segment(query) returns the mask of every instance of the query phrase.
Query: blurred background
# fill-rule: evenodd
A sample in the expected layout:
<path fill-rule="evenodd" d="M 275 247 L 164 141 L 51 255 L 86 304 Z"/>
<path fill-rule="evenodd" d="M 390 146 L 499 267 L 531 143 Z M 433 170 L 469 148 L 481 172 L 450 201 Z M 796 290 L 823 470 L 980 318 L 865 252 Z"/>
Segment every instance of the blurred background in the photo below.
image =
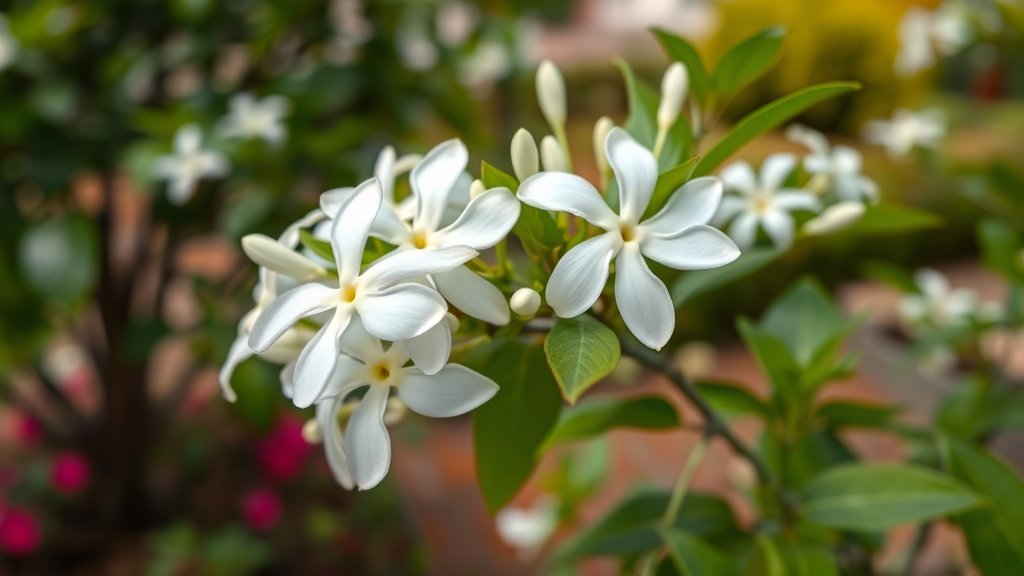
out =
<path fill-rule="evenodd" d="M 995 211 L 1019 232 L 1024 224 L 1024 50 L 1020 33 L 1024 11 L 1014 0 L 957 2 L 966 32 L 932 44 L 935 54 L 906 54 L 905 17 L 912 8 L 940 9 L 939 0 L 373 0 L 9 0 L 0 4 L 0 556 L 0 574 L 412 574 L 529 573 L 532 559 L 501 540 L 476 488 L 468 419 L 426 423 L 412 416 L 396 429 L 393 473 L 381 487 L 352 494 L 334 484 L 320 450 L 302 438 L 306 418 L 280 395 L 277 366 L 251 359 L 235 371 L 236 404 L 222 401 L 216 377 L 243 313 L 251 308 L 256 269 L 239 250 L 239 238 L 250 233 L 276 234 L 315 206 L 319 192 L 369 177 L 377 151 L 389 143 L 403 153 L 421 153 L 453 135 L 465 140 L 473 154 L 509 171 L 508 144 L 515 129 L 543 127 L 533 90 L 534 67 L 545 57 L 559 65 L 569 86 L 570 138 L 581 174 L 597 174 L 589 151 L 592 126 L 600 115 L 622 121 L 628 103 L 613 56 L 626 57 L 640 76 L 656 86 L 668 62 L 647 30 L 652 24 L 683 34 L 713 63 L 732 44 L 770 25 L 789 30 L 781 63 L 723 109 L 718 131 L 761 104 L 818 81 L 857 80 L 865 89 L 818 106 L 798 120 L 860 150 L 885 199 L 924 208 L 943 217 L 944 226 L 902 238 L 852 241 L 840 236 L 794 252 L 745 283 L 706 296 L 682 313 L 680 329 L 695 340 L 680 360 L 688 372 L 755 382 L 761 377 L 734 341 L 734 317 L 758 312 L 796 276 L 808 270 L 840 290 L 849 309 L 872 309 L 878 326 L 893 322 L 898 294 L 862 279 L 865 262 L 939 266 L 960 283 L 1000 299 L 1004 286 L 980 264 L 974 226 Z M 580 523 L 637 483 L 670 485 L 678 468 L 679 434 L 614 433 L 609 480 L 581 513 Z M 942 110 L 948 132 L 940 147 L 898 160 L 861 140 L 864 124 L 901 108 Z M 905 384 L 912 367 L 890 354 L 894 371 L 869 374 L 846 385 L 848 394 L 904 402 L 924 415 L 931 389 Z M 724 449 L 696 483 L 715 488 L 743 478 Z M 203 150 L 217 167 L 189 186 L 187 202 L 174 202 L 193 166 L 173 159 Z M 542 497 L 559 473 L 558 457 L 550 458 L 520 500 L 526 505 Z M 614 394 L 658 387 L 625 367 L 605 387 Z M 752 160 L 795 146 L 779 133 L 743 151 Z M 883 458 L 900 447 L 866 436 L 857 446 Z M 895 343 L 868 334 L 865 346 L 884 355 Z M 935 554 L 956 557 L 959 543 L 940 540 Z M 187 125 L 200 139 L 181 136 Z"/>

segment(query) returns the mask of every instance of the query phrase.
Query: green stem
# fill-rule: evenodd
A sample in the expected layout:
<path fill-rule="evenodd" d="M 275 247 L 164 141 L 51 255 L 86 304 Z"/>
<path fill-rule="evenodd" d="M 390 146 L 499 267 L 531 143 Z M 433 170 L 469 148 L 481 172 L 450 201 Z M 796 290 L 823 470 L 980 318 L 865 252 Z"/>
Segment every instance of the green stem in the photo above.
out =
<path fill-rule="evenodd" d="M 573 160 L 570 151 L 565 125 L 563 123 L 558 125 L 553 126 L 554 134 L 564 153 L 568 170 L 572 174 L 574 170 L 573 165 Z"/>
<path fill-rule="evenodd" d="M 689 486 L 701 462 L 706 454 L 710 438 L 706 434 L 693 449 L 678 477 L 672 493 L 669 504 L 662 519 L 661 525 L 665 528 L 670 528 L 674 525 L 677 518 Z"/>

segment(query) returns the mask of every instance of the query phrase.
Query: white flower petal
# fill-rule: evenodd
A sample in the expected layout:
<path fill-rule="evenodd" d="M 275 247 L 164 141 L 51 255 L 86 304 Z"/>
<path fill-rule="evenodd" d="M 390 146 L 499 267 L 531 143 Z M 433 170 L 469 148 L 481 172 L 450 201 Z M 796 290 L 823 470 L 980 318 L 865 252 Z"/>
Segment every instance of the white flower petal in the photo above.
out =
<path fill-rule="evenodd" d="M 377 178 L 381 185 L 383 200 L 389 205 L 393 204 L 394 200 L 393 186 L 394 186 L 396 154 L 395 149 L 391 146 L 386 146 L 378 155 L 374 170 L 374 176 Z"/>
<path fill-rule="evenodd" d="M 447 318 L 445 318 L 427 331 L 420 335 L 402 342 L 416 367 L 425 374 L 436 374 L 448 361 L 451 350 L 451 332 Z"/>
<path fill-rule="evenodd" d="M 418 284 L 407 283 L 395 286 L 382 291 L 365 294 L 356 299 L 355 304 L 366 331 L 376 337 L 386 341 L 396 342 L 410 339 L 425 332 L 443 318 L 447 309 L 445 302 L 436 291 Z"/>
<path fill-rule="evenodd" d="M 279 380 L 281 385 L 282 393 L 289 400 L 293 398 L 294 376 L 296 362 L 293 361 L 286 364 L 279 373 Z"/>
<path fill-rule="evenodd" d="M 417 208 L 414 220 L 414 228 L 418 230 L 436 231 L 440 226 L 448 201 L 449 194 L 462 174 L 468 162 L 468 153 L 463 143 L 456 138 L 442 143 L 432 149 L 411 172 L 411 185 L 416 198 Z"/>
<path fill-rule="evenodd" d="M 510 314 L 508 305 L 501 291 L 489 282 L 464 266 L 460 266 L 449 271 L 432 276 L 438 290 L 445 299 L 464 313 L 495 325 L 505 325 L 510 321 Z"/>
<path fill-rule="evenodd" d="M 196 153 L 200 150 L 202 139 L 200 128 L 194 124 L 189 124 L 179 128 L 174 137 L 174 148 L 176 153 L 183 154 L 189 154 Z"/>
<path fill-rule="evenodd" d="M 738 247 L 742 250 L 753 246 L 756 240 L 759 220 L 758 216 L 752 212 L 743 212 L 735 219 L 729 229 L 728 234 L 734 241 Z"/>
<path fill-rule="evenodd" d="M 778 153 L 770 156 L 765 160 L 761 167 L 760 176 L 760 184 L 764 189 L 773 191 L 779 189 L 797 165 L 797 160 L 794 155 L 786 153 Z"/>
<path fill-rule="evenodd" d="M 304 408 L 313 404 L 321 395 L 328 386 L 336 367 L 340 353 L 339 340 L 351 320 L 350 312 L 338 309 L 330 322 L 324 325 L 302 351 L 297 360 L 294 377 L 292 401 L 297 407 Z"/>
<path fill-rule="evenodd" d="M 281 294 L 266 307 L 253 326 L 248 341 L 251 348 L 257 352 L 263 352 L 301 318 L 322 312 L 331 308 L 336 298 L 337 290 L 320 284 L 311 283 L 298 286 Z"/>
<path fill-rule="evenodd" d="M 549 279 L 545 293 L 545 299 L 558 316 L 566 318 L 578 316 L 591 307 L 600 295 L 608 278 L 610 260 L 622 245 L 621 237 L 617 231 L 603 234 L 585 241 L 569 250 L 558 262 Z"/>
<path fill-rule="evenodd" d="M 717 177 L 703 177 L 689 181 L 674 192 L 659 212 L 641 224 L 642 229 L 650 233 L 673 234 L 695 225 L 707 224 L 715 214 L 722 199 L 723 185 Z"/>
<path fill-rule="evenodd" d="M 331 228 L 331 242 L 341 285 L 347 284 L 356 278 L 359 274 L 362 256 L 370 228 L 382 204 L 382 194 L 379 182 L 375 178 L 371 178 L 358 186 L 349 200 L 338 213 Z"/>
<path fill-rule="evenodd" d="M 252 350 L 248 345 L 248 339 L 247 335 L 240 334 L 232 343 L 229 349 L 227 356 L 219 373 L 219 382 L 223 397 L 230 402 L 234 402 L 238 399 L 236 394 L 231 386 L 231 379 L 234 371 L 239 364 L 249 358 L 254 354 Z"/>
<path fill-rule="evenodd" d="M 653 154 L 634 139 L 624 129 L 616 127 L 609 132 L 605 145 L 605 151 L 617 181 L 620 200 L 620 217 L 627 222 L 637 224 L 649 204 L 658 176 L 657 162 Z"/>
<path fill-rule="evenodd" d="M 716 226 L 720 226 L 726 223 L 739 213 L 745 210 L 748 205 L 749 201 L 738 196 L 730 195 L 722 198 L 719 208 L 714 216 L 713 221 Z"/>
<path fill-rule="evenodd" d="M 518 219 L 520 211 L 519 200 L 506 188 L 493 188 L 471 200 L 464 211 L 455 222 L 438 233 L 441 247 L 463 245 L 478 250 L 490 248 L 506 237 Z"/>
<path fill-rule="evenodd" d="M 347 457 L 347 462 L 355 485 L 361 490 L 372 488 L 381 482 L 387 474 L 390 465 L 391 449 L 389 436 L 383 420 L 390 388 L 385 385 L 371 385 L 350 418 L 344 437 L 344 450 Z"/>
<path fill-rule="evenodd" d="M 368 373 L 366 364 L 343 353 L 338 355 L 335 368 L 327 385 L 317 399 L 318 405 L 333 397 L 343 401 L 351 392 L 369 383 Z M 349 325 L 347 332 L 351 330 L 356 321 L 352 321 Z"/>
<path fill-rule="evenodd" d="M 341 187 L 328 190 L 320 194 L 319 203 L 320 208 L 329 218 L 333 219 L 337 217 L 338 213 L 345 204 L 349 201 L 357 188 L 352 187 Z"/>
<path fill-rule="evenodd" d="M 808 192 L 797 190 L 785 190 L 774 195 L 774 204 L 778 209 L 786 211 L 802 210 L 813 211 L 817 211 L 821 209 L 820 203 L 814 195 Z"/>
<path fill-rule="evenodd" d="M 762 215 L 761 220 L 762 225 L 768 235 L 777 249 L 787 249 L 792 243 L 794 231 L 794 223 L 792 217 L 786 212 L 779 210 L 773 210 Z"/>
<path fill-rule="evenodd" d="M 494 396 L 499 386 L 491 380 L 461 365 L 449 364 L 433 375 L 425 375 L 414 369 L 408 369 L 397 389 L 400 398 L 413 411 L 426 416 L 440 418 L 457 416 L 473 410 Z"/>
<path fill-rule="evenodd" d="M 375 288 L 381 288 L 418 277 L 445 272 L 461 266 L 478 255 L 476 251 L 466 246 L 453 246 L 448 248 L 432 249 L 409 249 L 393 251 L 374 262 L 361 277 L 362 284 Z"/>
<path fill-rule="evenodd" d="M 727 235 L 715 228 L 705 225 L 695 225 L 673 235 L 645 235 L 641 243 L 641 250 L 644 255 L 673 269 L 686 270 L 716 268 L 734 261 L 741 253 L 734 242 Z"/>
<path fill-rule="evenodd" d="M 342 399 L 326 401 L 316 405 L 316 419 L 322 435 L 325 454 L 327 458 L 329 466 L 336 481 L 344 488 L 351 489 L 354 485 L 344 448 L 344 439 L 336 415 L 338 410 L 342 404 Z"/>
<path fill-rule="evenodd" d="M 379 339 L 372 336 L 366 331 L 361 319 L 357 316 L 352 319 L 340 341 L 340 347 L 342 352 L 355 358 L 365 363 L 370 363 L 384 354 L 383 346 Z"/>
<path fill-rule="evenodd" d="M 738 161 L 729 165 L 722 170 L 720 177 L 726 189 L 731 191 L 735 191 L 747 196 L 753 196 L 756 192 L 758 188 L 757 178 L 752 168 L 747 162 L 742 161 Z"/>
<path fill-rule="evenodd" d="M 640 252 L 639 247 L 634 243 L 626 243 L 616 259 L 615 298 L 622 318 L 628 328 L 640 342 L 652 349 L 659 350 L 668 342 L 674 329 L 675 314 L 670 295 L 666 287 L 649 269 Z"/>
<path fill-rule="evenodd" d="M 950 292 L 950 285 L 948 280 L 945 275 L 935 270 L 928 268 L 922 268 L 915 273 L 915 281 L 921 292 L 930 298 L 935 299 L 943 298 Z"/>
<path fill-rule="evenodd" d="M 531 206 L 545 210 L 568 212 L 606 230 L 618 229 L 618 217 L 607 205 L 599 192 L 588 182 L 579 176 L 557 172 L 542 172 L 527 179 L 519 187 L 517 197 L 523 202 Z"/>

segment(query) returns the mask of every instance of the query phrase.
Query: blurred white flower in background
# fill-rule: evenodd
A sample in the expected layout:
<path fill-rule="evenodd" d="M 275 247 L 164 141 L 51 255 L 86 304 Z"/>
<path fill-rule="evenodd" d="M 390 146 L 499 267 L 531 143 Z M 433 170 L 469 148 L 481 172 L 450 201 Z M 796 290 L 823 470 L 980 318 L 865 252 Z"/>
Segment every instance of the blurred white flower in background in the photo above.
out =
<path fill-rule="evenodd" d="M 558 506 L 556 501 L 550 498 L 543 498 L 530 507 L 506 507 L 499 511 L 495 518 L 495 525 L 499 536 L 505 544 L 515 549 L 521 561 L 528 562 L 536 558 L 546 543 L 554 533 L 558 524 L 557 512 Z"/>
<path fill-rule="evenodd" d="M 202 135 L 198 126 L 190 124 L 180 128 L 174 136 L 174 150 L 172 154 L 160 156 L 156 161 L 157 177 L 168 180 L 168 197 L 172 203 L 182 204 L 188 201 L 193 194 L 196 186 L 200 180 L 224 177 L 229 171 L 230 165 L 227 159 L 217 151 L 202 149 Z"/>
<path fill-rule="evenodd" d="M 841 201 L 826 208 L 818 215 L 804 223 L 802 230 L 805 234 L 813 236 L 825 235 L 837 232 L 850 226 L 859 220 L 866 211 L 865 205 L 858 201 Z"/>
<path fill-rule="evenodd" d="M 978 309 L 978 300 L 975 292 L 965 288 L 951 288 L 948 278 L 940 272 L 927 268 L 916 271 L 915 280 L 919 292 L 906 295 L 900 304 L 900 317 L 906 326 L 915 330 L 932 327 L 943 328 L 959 326 L 968 322 Z"/>
<path fill-rule="evenodd" d="M 940 57 L 952 55 L 960 50 L 972 40 L 972 32 L 965 6 L 960 6 L 955 3 L 947 3 L 934 11 L 918 7 L 912 8 L 905 13 L 899 25 L 900 49 L 895 62 L 896 71 L 899 75 L 907 76 L 932 67 Z"/>
<path fill-rule="evenodd" d="M 268 96 L 258 100 L 248 93 L 242 93 L 231 97 L 228 115 L 221 119 L 219 126 L 220 134 L 226 138 L 253 139 L 259 138 L 273 146 L 280 145 L 286 139 L 287 131 L 284 120 L 290 109 L 290 103 L 285 97 L 276 95 Z"/>
<path fill-rule="evenodd" d="M 946 134 L 945 116 L 940 109 L 930 108 L 918 112 L 902 109 L 896 110 L 890 120 L 874 120 L 867 123 L 864 130 L 865 139 L 870 143 L 885 147 L 890 157 L 897 158 L 904 157 L 916 148 L 924 148 L 935 149 L 940 145 Z"/>
<path fill-rule="evenodd" d="M 326 54 L 328 61 L 339 65 L 351 63 L 355 58 L 359 48 L 373 36 L 373 27 L 364 14 L 364 4 L 362 0 L 332 0 L 328 9 L 328 20 L 335 33 L 327 46 Z"/>
<path fill-rule="evenodd" d="M 791 212 L 803 210 L 817 212 L 821 207 L 815 195 L 805 190 L 796 188 L 783 188 L 786 180 L 797 166 L 797 158 L 791 154 L 779 153 L 768 157 L 763 163 L 758 175 L 746 161 L 734 162 L 722 170 L 721 178 L 727 192 L 735 193 L 724 197 L 715 218 L 717 225 L 732 222 L 728 230 L 729 235 L 741 249 L 750 247 L 755 244 L 759 227 L 764 229 L 776 248 L 785 249 L 793 243 L 795 225 Z"/>
<path fill-rule="evenodd" d="M 662 26 L 682 35 L 694 39 L 706 38 L 716 30 L 719 19 L 718 12 L 714 5 L 714 0 L 598 0 L 595 7 L 597 22 L 605 30 L 621 33 L 642 33 L 652 26 Z"/>
<path fill-rule="evenodd" d="M 512 71 L 512 60 L 506 46 L 501 41 L 485 39 L 477 43 L 470 54 L 461 61 L 458 66 L 458 74 L 460 83 L 474 90 L 477 97 L 483 97 L 488 94 L 495 81 L 505 77 Z"/>
<path fill-rule="evenodd" d="M 410 13 L 405 17 L 403 22 L 397 29 L 397 46 L 402 63 L 410 70 L 422 72 L 434 68 L 439 58 L 439 51 L 428 31 L 428 24 L 420 16 Z"/>
<path fill-rule="evenodd" d="M 840 201 L 859 201 L 878 202 L 878 188 L 876 183 L 862 173 L 862 158 L 860 153 L 852 147 L 840 145 L 833 147 L 822 133 L 802 125 L 795 124 L 789 127 L 786 137 L 807 147 L 811 152 L 803 158 L 803 165 L 806 171 L 813 176 L 807 187 L 810 191 L 823 193 L 834 192 Z"/>
<path fill-rule="evenodd" d="M 457 46 L 468 40 L 480 25 L 480 13 L 477 7 L 461 0 L 445 1 L 439 6 L 435 14 L 435 21 L 438 39 L 447 46 Z"/>
<path fill-rule="evenodd" d="M 667 343 L 674 329 L 675 313 L 667 288 L 650 270 L 644 257 L 679 270 L 716 268 L 737 259 L 739 251 L 727 236 L 707 224 L 717 209 L 722 192 L 721 182 L 715 177 L 696 178 L 676 190 L 657 214 L 641 222 L 653 194 L 658 173 L 656 161 L 652 153 L 637 142 L 622 128 L 612 128 L 605 143 L 607 158 L 617 179 L 621 201 L 619 214 L 615 214 L 592 185 L 578 175 L 544 171 L 524 181 L 518 190 L 520 201 L 543 210 L 569 212 L 606 231 L 571 248 L 558 262 L 546 286 L 546 300 L 558 316 L 566 318 L 581 315 L 597 301 L 607 281 L 611 260 L 615 259 L 616 274 L 614 284 L 615 298 L 626 326 L 645 346 L 658 350 Z"/>
<path fill-rule="evenodd" d="M 0 71 L 11 65 L 15 60 L 19 51 L 20 44 L 9 28 L 5 16 L 0 12 Z"/>

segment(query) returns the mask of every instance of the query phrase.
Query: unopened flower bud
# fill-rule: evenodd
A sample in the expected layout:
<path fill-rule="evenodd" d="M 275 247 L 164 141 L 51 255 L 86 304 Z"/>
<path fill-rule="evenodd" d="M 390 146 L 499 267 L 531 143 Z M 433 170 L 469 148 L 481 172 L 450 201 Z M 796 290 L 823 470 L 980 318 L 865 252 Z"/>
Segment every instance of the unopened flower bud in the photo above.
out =
<path fill-rule="evenodd" d="M 824 210 L 821 214 L 806 222 L 803 229 L 805 234 L 813 236 L 834 233 L 851 225 L 861 218 L 865 211 L 865 207 L 862 203 L 853 201 L 846 201 L 831 206 Z"/>
<path fill-rule="evenodd" d="M 387 401 L 384 417 L 384 423 L 389 426 L 399 423 L 405 416 L 408 411 L 407 407 L 400 398 L 392 396 Z"/>
<path fill-rule="evenodd" d="M 542 139 L 540 149 L 541 160 L 545 171 L 556 172 L 569 172 L 568 163 L 563 150 L 556 139 L 552 136 L 548 135 Z"/>
<path fill-rule="evenodd" d="M 485 186 L 480 179 L 474 179 L 470 185 L 469 190 L 469 195 L 470 199 L 475 198 L 482 194 L 486 191 Z"/>
<path fill-rule="evenodd" d="M 423 157 L 417 154 L 410 154 L 399 157 L 394 163 L 393 168 L 393 173 L 396 177 L 410 171 L 418 164 L 419 164 Z"/>
<path fill-rule="evenodd" d="M 596 163 L 600 173 L 603 177 L 609 173 L 610 168 L 605 151 L 605 142 L 609 133 L 615 126 L 614 122 L 609 116 L 602 116 L 595 124 L 593 134 L 593 144 Z"/>
<path fill-rule="evenodd" d="M 564 125 L 566 118 L 566 92 L 564 80 L 558 68 L 549 60 L 544 60 L 539 66 L 536 77 L 536 89 L 538 101 L 543 115 L 551 127 L 553 131 L 558 132 L 559 128 Z"/>
<path fill-rule="evenodd" d="M 530 318 L 535 315 L 541 304 L 541 297 L 538 292 L 530 288 L 521 288 L 514 292 L 510 300 L 510 307 L 513 313 L 519 316 Z"/>
<path fill-rule="evenodd" d="M 446 314 L 445 321 L 447 322 L 450 332 L 453 333 L 457 332 L 461 324 L 458 318 L 450 312 Z"/>
<path fill-rule="evenodd" d="M 657 114 L 657 121 L 659 128 L 667 130 L 677 119 L 681 111 L 688 89 L 688 76 L 686 68 L 680 62 L 675 62 L 667 69 L 662 81 L 661 90 L 661 97 Z"/>
<path fill-rule="evenodd" d="M 319 265 L 270 237 L 260 234 L 251 234 L 242 238 L 241 242 L 243 250 L 250 259 L 258 265 L 301 281 L 308 281 L 323 277 L 326 271 Z"/>
<path fill-rule="evenodd" d="M 320 444 L 323 439 L 321 431 L 317 420 L 314 418 L 305 422 L 302 429 L 302 437 L 308 444 L 315 445 Z"/>
<path fill-rule="evenodd" d="M 514 135 L 511 142 L 511 159 L 515 175 L 521 182 L 539 171 L 539 158 L 537 146 L 533 137 L 525 128 L 520 128 Z"/>

